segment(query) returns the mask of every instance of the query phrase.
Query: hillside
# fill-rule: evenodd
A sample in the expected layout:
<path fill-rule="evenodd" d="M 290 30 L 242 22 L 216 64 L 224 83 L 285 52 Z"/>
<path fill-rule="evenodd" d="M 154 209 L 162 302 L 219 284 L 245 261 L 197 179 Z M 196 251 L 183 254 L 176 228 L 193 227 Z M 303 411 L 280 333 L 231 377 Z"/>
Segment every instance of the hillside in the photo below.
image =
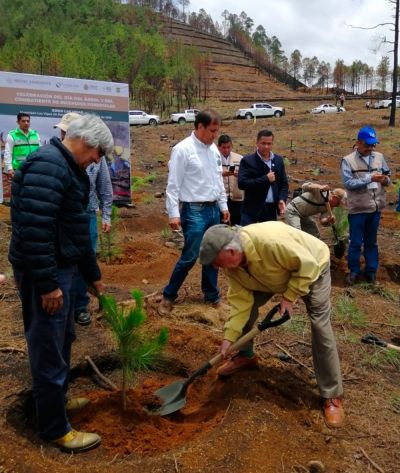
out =
<path fill-rule="evenodd" d="M 249 58 L 225 39 L 202 32 L 184 23 L 178 22 L 169 18 L 161 17 L 162 33 L 167 39 L 178 41 L 187 46 L 196 46 L 203 54 L 207 55 L 208 98 L 213 99 L 236 101 L 241 100 L 271 100 L 275 99 L 296 97 L 300 94 L 265 73 Z"/>

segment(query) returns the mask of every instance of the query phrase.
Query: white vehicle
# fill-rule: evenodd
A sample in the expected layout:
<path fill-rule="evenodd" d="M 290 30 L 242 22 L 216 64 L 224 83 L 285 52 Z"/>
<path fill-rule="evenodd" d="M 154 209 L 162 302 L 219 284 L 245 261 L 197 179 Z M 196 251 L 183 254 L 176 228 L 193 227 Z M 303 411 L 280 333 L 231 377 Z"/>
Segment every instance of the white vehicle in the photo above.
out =
<path fill-rule="evenodd" d="M 146 112 L 138 110 L 130 110 L 129 113 L 129 124 L 132 125 L 150 125 L 154 126 L 159 124 L 160 122 L 160 117 L 157 115 L 151 115 L 146 113 Z"/>
<path fill-rule="evenodd" d="M 269 117 L 273 116 L 278 118 L 285 115 L 285 108 L 281 107 L 276 107 L 271 105 L 267 103 L 254 103 L 248 108 L 242 109 L 238 109 L 235 114 L 235 118 L 244 118 L 249 120 L 258 117 Z"/>
<path fill-rule="evenodd" d="M 344 112 L 345 108 L 340 106 L 336 106 L 331 104 L 322 104 L 317 107 L 313 108 L 310 113 L 317 114 L 333 113 Z"/>
<path fill-rule="evenodd" d="M 389 99 L 385 99 L 375 102 L 374 107 L 375 109 L 390 108 L 391 108 L 392 104 L 392 100 L 391 98 Z M 396 96 L 396 108 L 400 107 L 400 96 Z"/>
<path fill-rule="evenodd" d="M 197 114 L 199 113 L 199 109 L 188 109 L 183 112 L 179 112 L 171 114 L 170 118 L 171 122 L 175 123 L 184 124 L 187 122 L 194 122 Z"/>

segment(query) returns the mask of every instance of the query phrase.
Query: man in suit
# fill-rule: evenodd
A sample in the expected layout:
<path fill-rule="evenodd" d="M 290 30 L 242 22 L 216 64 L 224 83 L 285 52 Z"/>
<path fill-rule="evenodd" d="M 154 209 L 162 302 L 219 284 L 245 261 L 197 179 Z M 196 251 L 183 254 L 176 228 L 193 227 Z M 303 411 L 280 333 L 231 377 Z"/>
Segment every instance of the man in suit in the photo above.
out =
<path fill-rule="evenodd" d="M 241 226 L 245 226 L 254 223 L 277 220 L 278 213 L 282 216 L 285 211 L 288 194 L 288 182 L 282 157 L 273 153 L 272 148 L 274 139 L 274 135 L 270 130 L 262 129 L 257 136 L 257 149 L 255 153 L 244 156 L 240 163 L 238 178 L 238 182 L 239 188 L 245 191 L 245 195 L 242 208 Z"/>

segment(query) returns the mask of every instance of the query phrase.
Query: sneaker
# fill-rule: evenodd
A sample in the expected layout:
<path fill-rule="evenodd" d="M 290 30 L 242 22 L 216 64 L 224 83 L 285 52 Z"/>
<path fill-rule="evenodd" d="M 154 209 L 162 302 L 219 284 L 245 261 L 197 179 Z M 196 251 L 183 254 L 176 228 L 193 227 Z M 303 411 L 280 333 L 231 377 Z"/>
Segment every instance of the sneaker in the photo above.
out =
<path fill-rule="evenodd" d="M 323 412 L 326 425 L 331 428 L 336 428 L 341 427 L 344 421 L 345 416 L 341 398 L 333 398 L 331 399 L 326 399 L 324 403 Z"/>
<path fill-rule="evenodd" d="M 170 300 L 164 297 L 163 297 L 157 309 L 158 314 L 162 316 L 167 316 L 171 313 L 173 306 L 173 301 Z"/>
<path fill-rule="evenodd" d="M 82 408 L 87 405 L 90 401 L 88 398 L 80 397 L 76 398 L 69 399 L 66 405 L 66 410 L 68 411 L 77 410 Z"/>
<path fill-rule="evenodd" d="M 62 451 L 70 453 L 76 453 L 89 450 L 96 447 L 101 444 L 101 439 L 99 435 L 92 433 L 80 432 L 73 429 L 62 437 L 51 442 L 56 446 L 59 447 Z"/>
<path fill-rule="evenodd" d="M 249 357 L 245 355 L 238 354 L 222 365 L 217 371 L 218 376 L 223 377 L 229 376 L 237 372 L 242 370 L 254 368 L 258 366 L 258 360 L 256 356 Z"/>
<path fill-rule="evenodd" d="M 91 316 L 90 312 L 86 309 L 82 309 L 84 310 L 77 311 L 75 314 L 75 320 L 79 325 L 84 326 L 89 325 L 91 322 Z"/>

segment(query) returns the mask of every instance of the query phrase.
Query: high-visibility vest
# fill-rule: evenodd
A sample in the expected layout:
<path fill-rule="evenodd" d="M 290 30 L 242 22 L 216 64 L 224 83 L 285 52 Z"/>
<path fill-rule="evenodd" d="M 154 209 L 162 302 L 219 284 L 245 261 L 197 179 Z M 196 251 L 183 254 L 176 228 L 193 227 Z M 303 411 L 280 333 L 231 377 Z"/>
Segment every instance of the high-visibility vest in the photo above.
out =
<path fill-rule="evenodd" d="M 24 134 L 20 128 L 15 129 L 9 132 L 9 133 L 12 138 L 14 143 L 13 147 L 12 156 L 12 167 L 15 171 L 18 169 L 27 156 L 35 151 L 37 151 L 40 145 L 40 138 L 38 133 L 36 130 L 30 129 L 27 135 Z"/>

